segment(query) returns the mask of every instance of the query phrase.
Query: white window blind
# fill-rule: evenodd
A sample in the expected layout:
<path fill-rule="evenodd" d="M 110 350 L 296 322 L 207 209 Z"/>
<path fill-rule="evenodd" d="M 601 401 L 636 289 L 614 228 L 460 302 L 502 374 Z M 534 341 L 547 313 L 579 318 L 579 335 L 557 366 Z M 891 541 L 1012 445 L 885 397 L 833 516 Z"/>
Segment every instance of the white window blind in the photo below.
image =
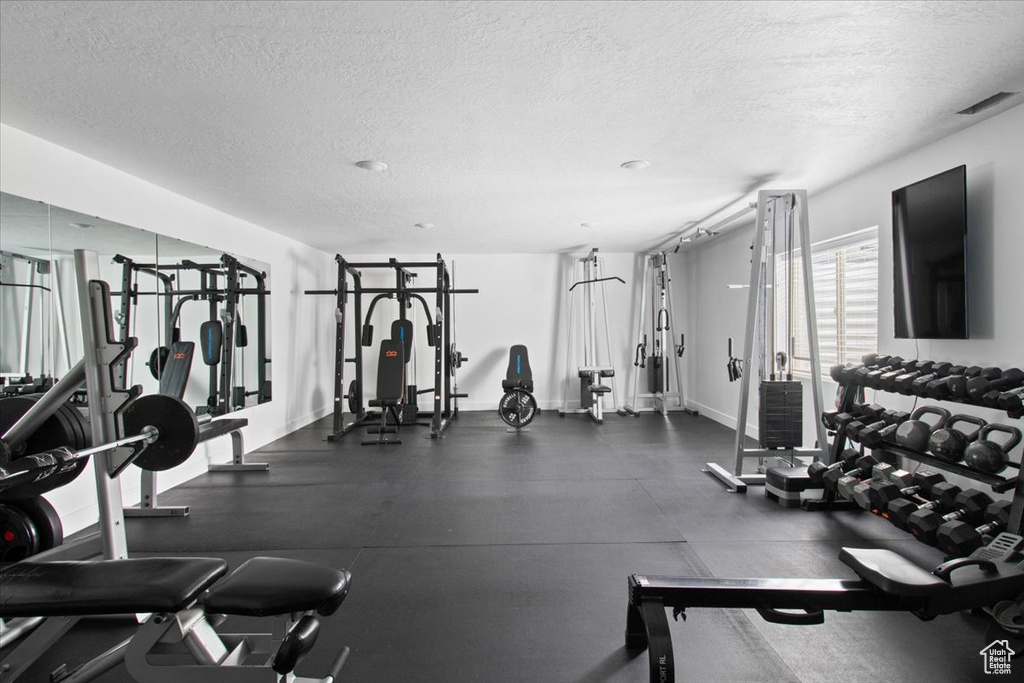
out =
<path fill-rule="evenodd" d="M 878 284 L 878 230 L 877 226 L 811 245 L 811 252 L 820 359 L 822 377 L 828 380 L 830 367 L 835 364 L 860 361 L 861 356 L 877 350 Z M 794 373 L 805 376 L 810 374 L 809 342 L 806 333 L 806 309 L 801 285 L 803 280 L 801 251 L 796 249 L 793 254 L 794 259 L 793 278 L 794 305 L 791 309 L 793 333 L 795 337 L 792 367 Z M 776 304 L 779 311 L 786 311 L 788 259 L 778 259 L 776 263 Z M 784 340 L 786 333 L 785 315 L 776 317 L 776 340 Z"/>

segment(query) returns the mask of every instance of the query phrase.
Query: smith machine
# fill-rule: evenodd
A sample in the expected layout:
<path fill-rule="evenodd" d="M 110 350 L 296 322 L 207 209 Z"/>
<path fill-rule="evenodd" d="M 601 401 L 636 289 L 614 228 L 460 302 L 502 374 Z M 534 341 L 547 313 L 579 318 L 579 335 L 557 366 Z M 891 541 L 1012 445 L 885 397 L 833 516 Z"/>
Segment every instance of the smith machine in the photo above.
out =
<path fill-rule="evenodd" d="M 305 290 L 307 295 L 332 295 L 336 297 L 336 320 L 333 431 L 327 437 L 329 441 L 338 440 L 354 429 L 381 423 L 382 412 L 365 410 L 364 387 L 363 348 L 373 345 L 373 326 L 369 323 L 377 303 L 383 299 L 393 299 L 399 303 L 399 317 L 391 326 L 392 335 L 405 345 L 405 361 L 409 361 L 412 345 L 412 323 L 407 316 L 415 301 L 421 305 L 426 319 L 426 341 L 433 349 L 434 362 L 433 387 L 420 390 L 414 384 L 406 387 L 402 424 L 412 424 L 419 418 L 429 418 L 430 438 L 439 438 L 458 414 L 458 399 L 468 395 L 458 393 L 456 371 L 468 359 L 458 350 L 455 342 L 454 303 L 453 295 L 478 293 L 479 289 L 456 289 L 453 284 L 455 270 L 450 271 L 441 255 L 437 254 L 436 261 L 404 262 L 392 259 L 386 262 L 350 262 L 337 254 L 337 288 L 332 290 Z M 395 284 L 390 287 L 364 287 L 362 270 L 392 270 Z M 425 270 L 431 274 L 434 285 L 427 287 L 412 286 L 418 270 Z M 416 397 L 423 394 L 433 394 L 433 405 L 430 411 L 418 410 Z M 350 324 L 356 340 L 353 357 L 346 356 L 346 334 Z M 354 379 L 345 387 L 345 364 L 354 364 Z M 364 315 L 363 295 L 373 296 Z M 346 407 L 355 419 L 346 424 Z M 433 311 L 424 295 L 433 296 Z"/>
<path fill-rule="evenodd" d="M 754 228 L 744 348 L 740 369 L 741 380 L 735 446 L 735 465 L 732 472 L 714 463 L 705 463 L 705 470 L 723 482 L 732 492 L 745 492 L 748 484 L 761 485 L 765 483 L 766 458 L 777 460 L 781 465 L 793 467 L 797 456 L 824 458 L 827 444 L 824 426 L 815 419 L 817 443 L 813 449 L 802 448 L 802 383 L 793 376 L 795 311 L 796 259 L 800 258 L 808 351 L 805 360 L 809 363 L 814 415 L 822 413 L 822 392 L 808 221 L 806 190 L 761 190 L 756 204 L 732 218 L 737 218 L 756 208 L 757 216 Z M 759 390 L 759 448 L 746 448 L 745 443 L 749 395 L 750 369 L 756 338 Z M 757 457 L 757 473 L 744 473 L 744 462 Z M 778 325 L 779 316 L 784 316 L 782 326 Z"/>

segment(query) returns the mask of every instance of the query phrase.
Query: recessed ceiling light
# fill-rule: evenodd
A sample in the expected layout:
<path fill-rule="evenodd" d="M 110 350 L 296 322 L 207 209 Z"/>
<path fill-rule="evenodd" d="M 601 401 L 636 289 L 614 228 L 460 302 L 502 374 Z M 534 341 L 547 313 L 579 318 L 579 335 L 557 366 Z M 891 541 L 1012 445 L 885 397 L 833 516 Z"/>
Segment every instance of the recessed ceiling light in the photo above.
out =
<path fill-rule="evenodd" d="M 650 162 L 645 160 L 633 160 L 625 162 L 620 165 L 621 168 L 629 170 L 640 170 L 648 168 L 650 166 Z"/>
<path fill-rule="evenodd" d="M 435 227 L 434 224 L 430 223 L 418 223 L 414 226 L 421 229 L 430 229 Z"/>
<path fill-rule="evenodd" d="M 73 228 L 82 229 L 87 229 L 95 227 L 91 224 L 85 223 L 73 222 L 68 225 Z"/>
<path fill-rule="evenodd" d="M 600 223 L 594 222 L 583 222 L 585 223 L 581 223 L 581 227 L 586 228 L 596 228 L 600 226 Z"/>
<path fill-rule="evenodd" d="M 378 172 L 384 171 L 388 168 L 387 164 L 377 161 L 365 160 L 363 161 L 356 162 L 356 166 L 363 169 Z"/>

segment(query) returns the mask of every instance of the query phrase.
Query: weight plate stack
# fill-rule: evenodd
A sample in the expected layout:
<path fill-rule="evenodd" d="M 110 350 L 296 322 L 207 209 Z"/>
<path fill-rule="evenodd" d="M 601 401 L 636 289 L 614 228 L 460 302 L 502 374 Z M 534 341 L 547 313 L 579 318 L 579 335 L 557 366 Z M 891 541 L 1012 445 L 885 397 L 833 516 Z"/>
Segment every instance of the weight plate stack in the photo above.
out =
<path fill-rule="evenodd" d="M 60 447 L 76 450 L 88 447 L 88 428 L 81 413 L 71 405 L 64 404 L 27 439 L 21 453 L 28 454 L 39 453 Z M 5 499 L 26 499 L 65 485 L 79 476 L 87 464 L 87 460 L 80 460 L 66 472 L 41 481 L 10 488 L 4 492 Z M 0 433 L 5 432 L 14 424 L 40 399 L 42 395 L 24 395 L 0 399 Z"/>

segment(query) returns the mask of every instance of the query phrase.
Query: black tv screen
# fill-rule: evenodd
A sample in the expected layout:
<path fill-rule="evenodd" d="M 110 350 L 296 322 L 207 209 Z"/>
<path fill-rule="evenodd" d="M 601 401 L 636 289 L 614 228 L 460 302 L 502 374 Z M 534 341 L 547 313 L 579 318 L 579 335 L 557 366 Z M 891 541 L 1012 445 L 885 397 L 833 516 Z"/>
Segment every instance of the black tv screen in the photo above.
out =
<path fill-rule="evenodd" d="M 964 339 L 968 337 L 967 310 L 966 239 L 967 234 L 966 167 L 961 166 L 896 190 L 892 192 L 895 338 Z"/>

